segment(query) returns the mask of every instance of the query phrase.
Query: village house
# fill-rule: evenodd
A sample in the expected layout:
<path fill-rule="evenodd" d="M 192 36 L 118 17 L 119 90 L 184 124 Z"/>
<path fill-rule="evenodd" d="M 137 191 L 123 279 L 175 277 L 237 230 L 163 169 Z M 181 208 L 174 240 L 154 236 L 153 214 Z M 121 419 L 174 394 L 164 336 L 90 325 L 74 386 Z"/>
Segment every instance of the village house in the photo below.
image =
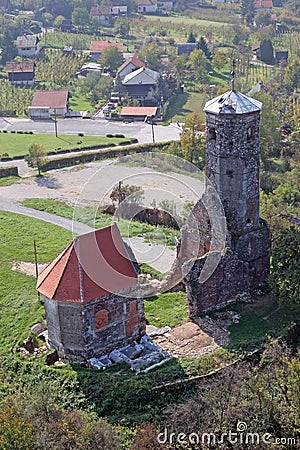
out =
<path fill-rule="evenodd" d="M 61 24 L 60 28 L 62 32 L 72 32 L 74 27 L 73 28 L 72 20 L 70 19 L 63 19 Z"/>
<path fill-rule="evenodd" d="M 57 350 L 59 357 L 67 361 L 85 362 L 91 358 L 102 356 L 120 347 L 140 340 L 146 332 L 146 325 L 143 302 L 141 297 L 135 260 L 130 248 L 123 241 L 117 226 L 113 225 L 76 237 L 39 275 L 37 283 L 37 289 L 44 297 L 50 344 Z"/>
<path fill-rule="evenodd" d="M 148 121 L 152 122 L 152 120 L 156 117 L 158 108 L 156 107 L 140 107 L 126 106 L 124 107 L 123 107 L 120 113 L 120 118 L 124 120 L 125 121 Z"/>
<path fill-rule="evenodd" d="M 52 115 L 59 116 L 65 116 L 67 113 L 69 108 L 68 106 L 68 102 L 70 95 L 68 90 L 58 90 L 54 91 L 35 91 L 31 105 L 29 108 L 29 113 L 31 118 L 48 118 Z"/>
<path fill-rule="evenodd" d="M 156 0 L 135 0 L 135 2 L 137 5 L 137 12 L 140 13 L 144 14 L 155 13 L 158 11 L 158 7 L 157 2 Z"/>
<path fill-rule="evenodd" d="M 109 41 L 91 41 L 90 48 L 90 55 L 93 61 L 96 62 L 101 58 L 103 52 L 107 49 L 111 47 L 117 47 L 120 53 L 123 55 L 123 45 L 122 43 L 118 43 L 115 41 L 111 41 L 107 40 Z"/>
<path fill-rule="evenodd" d="M 18 54 L 19 56 L 26 57 L 34 57 L 39 53 L 40 47 L 39 39 L 37 35 L 23 35 L 17 37 L 16 43 Z"/>
<path fill-rule="evenodd" d="M 127 59 L 119 68 L 117 73 L 118 77 L 122 80 L 126 77 L 125 76 L 131 73 L 136 70 L 145 66 L 145 63 L 139 59 L 137 54 L 135 53 Z"/>
<path fill-rule="evenodd" d="M 34 83 L 35 71 L 35 63 L 32 61 L 23 61 L 19 62 L 6 62 L 6 72 L 8 75 L 9 81 L 14 84 L 24 84 L 31 85 Z"/>
<path fill-rule="evenodd" d="M 154 94 L 155 89 L 158 83 L 160 77 L 159 73 L 148 68 L 144 66 L 137 70 L 126 75 L 122 82 L 122 86 L 125 93 L 125 97 L 135 99 L 140 101 L 143 106 L 146 104 L 153 103 L 155 99 Z"/>
<path fill-rule="evenodd" d="M 92 6 L 90 13 L 93 19 L 97 20 L 101 25 L 108 26 L 113 24 L 114 18 L 121 15 L 122 16 L 126 16 L 127 14 L 127 6 L 125 5 L 111 4 L 113 5 L 98 5 Z"/>
<path fill-rule="evenodd" d="M 174 1 L 172 0 L 158 0 L 158 9 L 161 11 L 172 11 L 174 7 Z"/>
<path fill-rule="evenodd" d="M 183 54 L 187 54 L 188 55 L 194 50 L 197 48 L 197 43 L 178 43 L 177 46 L 177 55 L 179 56 Z"/>
<path fill-rule="evenodd" d="M 273 7 L 273 1 L 271 0 L 255 0 L 254 3 L 254 12 L 256 13 L 260 11 L 271 11 L 271 10 Z"/>

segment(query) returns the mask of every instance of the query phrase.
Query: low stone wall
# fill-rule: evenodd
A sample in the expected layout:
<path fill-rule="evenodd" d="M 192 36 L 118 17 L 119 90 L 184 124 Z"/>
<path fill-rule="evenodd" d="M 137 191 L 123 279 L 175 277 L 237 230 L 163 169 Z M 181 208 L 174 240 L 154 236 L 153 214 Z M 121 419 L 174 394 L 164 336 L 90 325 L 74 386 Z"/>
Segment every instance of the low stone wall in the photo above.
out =
<path fill-rule="evenodd" d="M 12 176 L 19 176 L 18 169 L 18 167 L 12 166 L 14 167 L 0 168 L 0 178 L 2 178 Z"/>

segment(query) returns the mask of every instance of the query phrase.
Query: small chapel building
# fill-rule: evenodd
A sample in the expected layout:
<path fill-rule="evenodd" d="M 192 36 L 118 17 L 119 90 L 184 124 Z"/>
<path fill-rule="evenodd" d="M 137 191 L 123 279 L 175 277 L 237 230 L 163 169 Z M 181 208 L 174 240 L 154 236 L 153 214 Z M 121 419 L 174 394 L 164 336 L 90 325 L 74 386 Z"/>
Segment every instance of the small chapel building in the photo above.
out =
<path fill-rule="evenodd" d="M 117 224 L 113 225 L 78 236 L 38 275 L 37 289 L 44 297 L 50 345 L 57 350 L 59 357 L 66 361 L 73 361 L 85 363 L 88 359 L 104 355 L 119 347 L 138 341 L 145 334 L 146 326 L 143 303 L 140 293 L 135 260 L 130 248 L 126 245 L 121 236 Z"/>

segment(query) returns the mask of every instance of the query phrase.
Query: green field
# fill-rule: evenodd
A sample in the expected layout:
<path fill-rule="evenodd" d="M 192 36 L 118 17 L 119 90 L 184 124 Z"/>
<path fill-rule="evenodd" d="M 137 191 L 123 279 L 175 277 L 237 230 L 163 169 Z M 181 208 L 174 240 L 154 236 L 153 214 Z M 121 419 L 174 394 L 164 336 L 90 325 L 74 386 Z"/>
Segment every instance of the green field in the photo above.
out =
<path fill-rule="evenodd" d="M 44 315 L 44 309 L 38 301 L 35 286 L 35 279 L 19 272 L 11 270 L 13 261 L 34 262 L 33 241 L 36 240 L 38 259 L 39 263 L 49 262 L 60 252 L 72 237 L 72 233 L 54 225 L 21 215 L 0 211 L 0 237 L 1 241 L 0 252 L 0 331 L 0 354 L 8 353 L 29 334 L 30 327 Z"/>
<path fill-rule="evenodd" d="M 104 136 L 87 136 L 65 135 L 61 135 L 55 136 L 54 123 L 53 121 L 53 134 L 32 134 L 4 133 L 0 133 L 0 142 L 1 154 L 7 153 L 10 156 L 19 156 L 27 154 L 29 146 L 33 143 L 37 143 L 43 145 L 46 149 L 47 152 L 58 150 L 71 150 L 74 148 L 84 148 L 88 146 L 118 144 L 124 141 L 128 141 L 128 139 L 122 138 L 108 138 Z"/>
<path fill-rule="evenodd" d="M 200 114 L 204 122 L 205 118 L 205 114 L 203 110 L 204 106 L 206 102 L 209 98 L 208 94 L 204 93 L 190 92 L 186 92 L 183 94 L 179 94 L 175 97 L 170 99 L 168 106 L 166 110 L 165 120 L 176 122 L 185 122 L 186 116 L 192 112 L 196 112 Z"/>
<path fill-rule="evenodd" d="M 23 206 L 29 207 L 35 209 L 58 215 L 66 218 L 75 220 L 95 228 L 101 228 L 110 225 L 116 218 L 115 216 L 104 214 L 96 210 L 95 205 L 88 206 L 76 207 L 74 216 L 74 207 L 65 203 L 66 202 L 50 199 L 28 198 L 22 202 Z M 160 244 L 165 244 L 171 247 L 174 247 L 174 235 L 178 237 L 179 233 L 178 230 L 176 230 L 159 226 L 157 227 L 149 224 L 131 220 L 126 220 L 121 218 L 117 223 L 123 237 L 131 237 L 136 236 L 143 237 L 146 242 L 150 242 Z"/>
<path fill-rule="evenodd" d="M 152 16 L 148 15 L 150 16 L 145 16 L 146 20 L 150 22 L 153 21 L 159 21 L 162 23 L 173 23 L 176 25 L 181 25 L 189 26 L 193 27 L 194 25 L 198 26 L 209 27 L 215 26 L 217 27 L 228 26 L 231 24 L 224 22 L 218 22 L 210 20 L 204 20 L 196 18 L 192 18 L 185 16 L 177 15 L 179 16 L 162 16 L 158 17 L 156 16 Z M 216 10 L 216 14 L 218 13 Z M 219 13 L 221 16 L 220 12 Z"/>

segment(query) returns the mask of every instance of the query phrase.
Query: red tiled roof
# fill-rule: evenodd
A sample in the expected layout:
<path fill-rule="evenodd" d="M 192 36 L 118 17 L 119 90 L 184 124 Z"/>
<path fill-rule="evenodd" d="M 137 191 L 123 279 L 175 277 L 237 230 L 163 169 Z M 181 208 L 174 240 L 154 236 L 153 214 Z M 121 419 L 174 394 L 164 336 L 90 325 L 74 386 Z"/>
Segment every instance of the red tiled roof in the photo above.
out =
<path fill-rule="evenodd" d="M 273 4 L 272 0 L 255 0 L 254 3 L 254 9 L 258 9 L 273 8 Z"/>
<path fill-rule="evenodd" d="M 71 302 L 88 302 L 101 297 L 109 293 L 116 293 L 137 283 L 137 275 L 133 265 L 130 259 L 116 224 L 79 236 L 72 241 L 39 275 L 37 283 L 37 290 L 49 298 L 62 301 Z"/>
<path fill-rule="evenodd" d="M 110 47 L 114 46 L 118 48 L 118 49 L 122 54 L 123 50 L 123 45 L 122 43 L 118 43 L 114 41 L 91 41 L 90 48 L 90 53 L 103 53 L 103 51 Z"/>
<path fill-rule="evenodd" d="M 119 72 L 120 72 L 130 63 L 134 64 L 136 68 L 140 68 L 146 65 L 145 64 L 145 63 L 139 59 L 138 55 L 135 53 L 134 52 L 133 56 L 129 57 L 120 67 L 118 71 Z"/>
<path fill-rule="evenodd" d="M 131 116 L 155 116 L 157 112 L 157 107 L 139 107 L 125 106 L 127 107 L 123 107 L 120 114 L 122 116 L 126 115 Z"/>
<path fill-rule="evenodd" d="M 36 107 L 41 107 L 60 108 L 65 108 L 69 97 L 69 90 L 59 90 L 57 91 L 35 91 L 34 94 L 31 106 Z"/>
<path fill-rule="evenodd" d="M 30 61 L 22 61 L 20 62 L 7 62 L 6 65 L 6 72 L 9 73 L 22 73 L 27 72 L 25 73 L 30 73 L 34 72 L 35 65 L 34 62 Z"/>

